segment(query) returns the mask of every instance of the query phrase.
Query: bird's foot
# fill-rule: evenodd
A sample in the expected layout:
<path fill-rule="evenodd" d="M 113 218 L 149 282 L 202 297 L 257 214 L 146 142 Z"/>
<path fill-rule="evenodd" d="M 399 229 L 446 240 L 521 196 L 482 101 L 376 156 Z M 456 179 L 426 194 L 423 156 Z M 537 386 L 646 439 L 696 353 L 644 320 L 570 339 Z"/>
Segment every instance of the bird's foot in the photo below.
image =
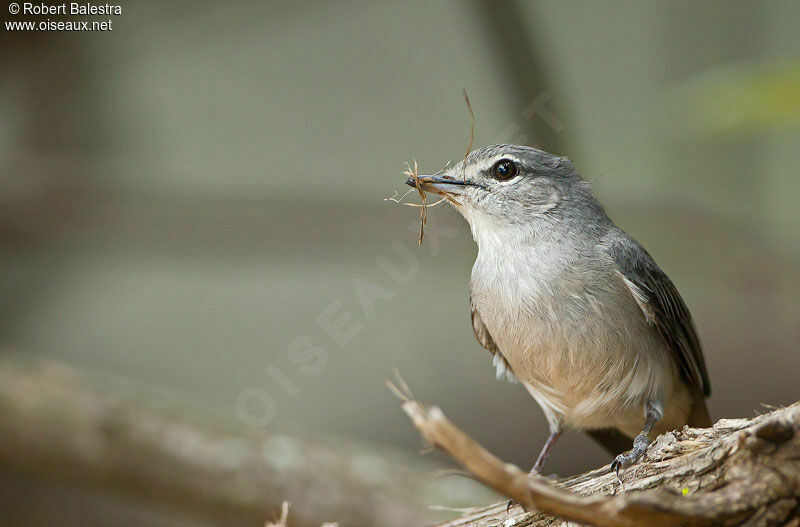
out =
<path fill-rule="evenodd" d="M 630 451 L 618 455 L 611 464 L 611 470 L 615 472 L 618 480 L 621 482 L 619 475 L 621 469 L 632 465 L 638 461 L 645 454 L 649 441 L 647 435 L 641 433 L 634 438 L 633 447 Z"/>

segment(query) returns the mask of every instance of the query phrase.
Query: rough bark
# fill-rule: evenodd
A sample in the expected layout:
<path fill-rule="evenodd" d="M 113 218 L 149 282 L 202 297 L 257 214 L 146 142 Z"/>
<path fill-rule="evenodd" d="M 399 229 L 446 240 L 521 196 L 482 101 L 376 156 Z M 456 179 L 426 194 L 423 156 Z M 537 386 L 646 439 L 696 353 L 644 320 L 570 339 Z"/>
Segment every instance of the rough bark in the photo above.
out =
<path fill-rule="evenodd" d="M 588 525 L 623 527 L 632 526 L 800 526 L 800 403 L 749 419 L 722 419 L 709 429 L 686 428 L 659 436 L 650 446 L 644 459 L 636 465 L 621 472 L 620 480 L 606 467 L 558 482 L 537 476 L 531 477 L 514 465 L 503 463 L 452 424 L 437 407 L 427 407 L 411 399 L 403 402 L 403 408 L 426 439 L 447 452 L 481 481 L 519 503 L 507 511 L 507 502 L 472 511 L 459 519 L 444 523 L 440 527 L 456 527 Z"/>

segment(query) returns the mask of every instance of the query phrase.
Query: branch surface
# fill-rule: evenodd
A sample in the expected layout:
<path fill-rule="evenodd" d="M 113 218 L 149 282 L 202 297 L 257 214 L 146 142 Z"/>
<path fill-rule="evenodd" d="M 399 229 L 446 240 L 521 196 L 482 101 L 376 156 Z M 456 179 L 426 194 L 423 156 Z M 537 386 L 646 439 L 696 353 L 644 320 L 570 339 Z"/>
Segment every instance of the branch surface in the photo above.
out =
<path fill-rule="evenodd" d="M 505 502 L 473 511 L 440 527 L 537 526 L 564 525 L 564 520 L 575 524 L 613 527 L 646 526 L 800 526 L 800 403 L 749 419 L 722 419 L 709 429 L 684 428 L 658 437 L 649 448 L 643 460 L 622 472 L 620 482 L 607 466 L 588 473 L 558 481 L 528 474 L 516 466 L 502 462 L 450 422 L 438 407 L 426 407 L 415 400 L 406 400 L 402 407 L 426 440 L 445 451 L 485 484 L 519 504 L 507 512 Z"/>

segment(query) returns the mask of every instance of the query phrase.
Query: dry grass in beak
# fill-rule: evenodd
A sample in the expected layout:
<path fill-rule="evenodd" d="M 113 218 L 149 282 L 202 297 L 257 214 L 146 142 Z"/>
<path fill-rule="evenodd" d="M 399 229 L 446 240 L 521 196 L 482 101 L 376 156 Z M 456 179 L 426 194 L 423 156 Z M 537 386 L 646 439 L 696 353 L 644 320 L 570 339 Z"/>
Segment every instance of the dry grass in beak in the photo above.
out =
<path fill-rule="evenodd" d="M 420 177 L 418 173 L 418 166 L 416 160 L 413 160 L 413 170 L 407 162 L 404 175 L 413 179 L 421 200 L 421 204 L 402 203 L 409 206 L 420 207 L 420 232 L 418 242 L 421 246 L 424 237 L 424 233 L 427 221 L 427 209 L 437 205 L 446 200 L 455 205 L 460 205 L 453 195 L 442 190 L 429 186 L 427 190 L 441 195 L 443 198 L 428 206 L 426 189 L 424 187 L 432 182 L 430 178 L 425 176 Z M 464 159 L 464 170 L 463 177 L 465 183 L 466 181 L 466 160 L 472 148 L 474 137 L 474 115 L 466 89 L 462 87 L 462 91 L 470 118 L 470 138 Z M 392 197 L 384 199 L 401 203 L 410 191 L 398 198 L 396 192 Z"/>
<path fill-rule="evenodd" d="M 404 175 L 414 179 L 415 185 L 421 199 L 421 204 L 403 203 L 405 205 L 420 208 L 420 233 L 418 242 L 421 246 L 424 236 L 424 232 L 427 222 L 427 209 L 440 204 L 445 200 L 455 205 L 461 205 L 454 197 L 454 196 L 444 191 L 430 186 L 433 181 L 429 176 L 424 176 L 420 177 L 418 173 L 418 166 L 416 160 L 413 160 L 414 165 L 412 170 L 411 166 L 407 163 Z M 426 185 L 427 191 L 431 191 L 443 197 L 437 201 L 429 205 L 427 202 L 427 198 Z M 400 203 L 404 197 L 409 194 L 408 192 L 398 199 L 394 197 L 386 199 Z"/>
<path fill-rule="evenodd" d="M 417 163 L 413 159 L 413 168 L 406 162 L 406 169 L 403 173 L 406 177 L 414 179 L 415 187 L 420 196 L 421 200 L 421 204 L 411 203 L 403 203 L 403 199 L 415 189 L 410 189 L 400 197 L 396 191 L 391 197 L 384 198 L 384 201 L 391 201 L 408 206 L 420 208 L 420 232 L 418 242 L 421 246 L 424 236 L 425 229 L 427 222 L 427 208 L 437 206 L 444 201 L 448 201 L 454 205 L 460 205 L 453 195 L 432 186 L 433 181 L 430 176 L 419 176 Z M 427 197 L 427 192 L 433 192 L 442 196 L 442 198 L 432 204 L 428 204 Z"/>
<path fill-rule="evenodd" d="M 462 85 L 462 91 L 465 101 L 466 106 L 470 117 L 470 138 L 466 152 L 464 157 L 463 168 L 463 180 L 466 184 L 466 161 L 473 145 L 474 137 L 474 130 L 475 118 L 468 95 L 466 89 Z"/>
<path fill-rule="evenodd" d="M 418 166 L 416 160 L 413 160 L 414 166 L 412 171 L 410 166 L 406 164 L 407 169 L 403 173 L 408 177 L 413 177 L 415 182 L 415 186 L 418 191 L 421 200 L 420 213 L 420 232 L 418 242 L 420 246 L 424 237 L 424 231 L 427 220 L 427 196 L 422 187 L 422 183 L 419 177 L 418 170 Z"/>

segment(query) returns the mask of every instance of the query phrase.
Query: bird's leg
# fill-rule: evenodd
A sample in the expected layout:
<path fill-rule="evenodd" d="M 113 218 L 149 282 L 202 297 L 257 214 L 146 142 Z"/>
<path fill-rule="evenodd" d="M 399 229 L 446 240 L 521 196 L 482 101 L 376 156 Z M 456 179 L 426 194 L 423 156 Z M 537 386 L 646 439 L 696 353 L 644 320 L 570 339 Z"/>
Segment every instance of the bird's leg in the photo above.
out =
<path fill-rule="evenodd" d="M 663 404 L 659 401 L 648 401 L 645 406 L 645 414 L 646 420 L 642 432 L 635 437 L 633 443 L 633 447 L 630 451 L 617 455 L 611 466 L 611 470 L 615 471 L 618 479 L 620 469 L 630 466 L 640 459 L 645 452 L 649 443 L 649 435 L 653 427 L 663 416 Z"/>
<path fill-rule="evenodd" d="M 555 444 L 563 432 L 558 428 L 551 428 L 549 436 L 544 446 L 543 446 L 531 471 L 532 474 L 538 474 L 542 472 L 543 465 L 549 456 Z"/>
<path fill-rule="evenodd" d="M 540 452 L 534 465 L 530 472 L 531 475 L 535 474 L 537 475 L 541 473 L 544 464 L 551 452 L 555 444 L 562 433 L 559 427 L 551 424 L 550 432 L 547 441 Z M 514 504 L 514 500 L 509 500 L 507 504 L 506 513 L 508 513 Z"/>

